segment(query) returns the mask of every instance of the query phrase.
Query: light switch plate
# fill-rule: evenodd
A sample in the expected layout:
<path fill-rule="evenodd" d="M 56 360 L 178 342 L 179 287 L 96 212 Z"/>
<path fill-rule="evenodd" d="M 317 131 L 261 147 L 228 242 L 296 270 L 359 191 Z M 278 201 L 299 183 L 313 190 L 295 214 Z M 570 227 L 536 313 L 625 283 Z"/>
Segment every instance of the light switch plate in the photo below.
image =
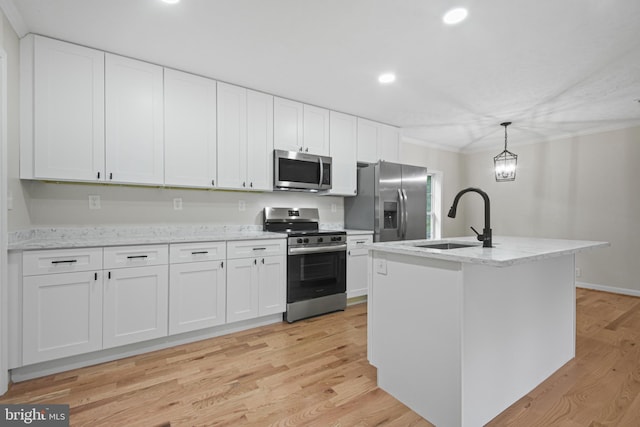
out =
<path fill-rule="evenodd" d="M 182 210 L 183 208 L 183 203 L 182 198 L 174 198 L 173 201 L 173 206 L 174 210 Z"/>
<path fill-rule="evenodd" d="M 387 275 L 387 263 L 386 259 L 376 259 L 375 261 L 376 269 L 376 273 L 379 274 L 383 275 Z"/>
<path fill-rule="evenodd" d="M 101 209 L 101 199 L 99 195 L 90 195 L 88 196 L 89 200 L 89 209 L 92 210 L 96 210 Z"/>
<path fill-rule="evenodd" d="M 241 213 L 242 212 L 246 210 L 246 205 L 244 200 L 239 200 L 238 203 L 238 209 Z"/>

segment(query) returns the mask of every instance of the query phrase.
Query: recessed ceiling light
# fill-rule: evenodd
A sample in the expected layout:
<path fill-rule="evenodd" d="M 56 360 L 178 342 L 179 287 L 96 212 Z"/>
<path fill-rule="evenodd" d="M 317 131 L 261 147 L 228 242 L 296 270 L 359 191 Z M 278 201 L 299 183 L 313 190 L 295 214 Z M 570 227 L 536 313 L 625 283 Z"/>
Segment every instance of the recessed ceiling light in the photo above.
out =
<path fill-rule="evenodd" d="M 452 25 L 462 22 L 467 17 L 468 13 L 465 8 L 455 8 L 448 11 L 443 17 L 443 21 L 445 24 Z"/>
<path fill-rule="evenodd" d="M 378 78 L 378 81 L 381 83 L 386 84 L 394 82 L 396 79 L 396 78 L 395 74 L 391 73 L 383 73 L 385 74 L 381 74 Z"/>
<path fill-rule="evenodd" d="M 170 4 L 176 4 L 180 2 L 180 0 L 161 0 L 165 3 Z"/>

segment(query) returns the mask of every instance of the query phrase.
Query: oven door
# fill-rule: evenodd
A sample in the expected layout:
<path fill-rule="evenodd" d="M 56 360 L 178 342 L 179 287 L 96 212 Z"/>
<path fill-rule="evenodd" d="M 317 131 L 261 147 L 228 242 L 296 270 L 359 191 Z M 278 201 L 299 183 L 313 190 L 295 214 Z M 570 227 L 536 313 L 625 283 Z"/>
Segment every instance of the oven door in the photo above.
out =
<path fill-rule="evenodd" d="M 315 298 L 323 296 L 346 292 L 346 249 L 342 248 L 336 251 L 326 252 L 315 252 L 299 254 L 289 254 L 287 261 L 287 302 L 291 303 Z"/>

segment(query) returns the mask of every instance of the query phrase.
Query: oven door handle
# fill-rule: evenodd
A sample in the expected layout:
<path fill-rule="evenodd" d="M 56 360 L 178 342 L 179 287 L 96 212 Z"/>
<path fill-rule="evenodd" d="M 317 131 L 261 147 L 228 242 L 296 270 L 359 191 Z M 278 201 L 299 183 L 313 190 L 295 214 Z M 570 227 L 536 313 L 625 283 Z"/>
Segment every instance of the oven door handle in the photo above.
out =
<path fill-rule="evenodd" d="M 307 254 L 316 253 L 339 252 L 342 251 L 346 251 L 347 246 L 346 242 L 342 244 L 328 246 L 316 247 L 292 247 L 288 248 L 288 254 L 291 255 Z"/>

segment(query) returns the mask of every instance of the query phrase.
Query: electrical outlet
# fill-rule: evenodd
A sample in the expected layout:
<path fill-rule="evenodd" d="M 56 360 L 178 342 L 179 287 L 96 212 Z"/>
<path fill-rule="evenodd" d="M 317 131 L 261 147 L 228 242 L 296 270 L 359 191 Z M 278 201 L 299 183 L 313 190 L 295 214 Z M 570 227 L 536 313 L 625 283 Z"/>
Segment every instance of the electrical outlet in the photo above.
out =
<path fill-rule="evenodd" d="M 173 206 L 174 210 L 182 210 L 183 208 L 183 203 L 182 198 L 174 198 L 173 201 Z"/>
<path fill-rule="evenodd" d="M 575 277 L 579 278 L 580 276 L 581 278 L 581 268 L 575 268 Z"/>
<path fill-rule="evenodd" d="M 386 259 L 376 259 L 375 261 L 376 269 L 376 273 L 383 275 L 387 275 L 387 263 Z"/>
<path fill-rule="evenodd" d="M 333 213 L 337 212 L 337 207 L 335 203 L 332 203 L 331 206 L 331 212 Z"/>
<path fill-rule="evenodd" d="M 246 205 L 244 200 L 239 200 L 238 203 L 238 209 L 241 213 L 242 212 L 246 210 Z"/>
<path fill-rule="evenodd" d="M 101 199 L 99 195 L 90 195 L 88 196 L 89 200 L 89 209 L 92 210 L 96 210 L 101 209 Z"/>
<path fill-rule="evenodd" d="M 7 198 L 7 210 L 13 210 L 13 196 L 12 191 L 8 191 Z"/>

